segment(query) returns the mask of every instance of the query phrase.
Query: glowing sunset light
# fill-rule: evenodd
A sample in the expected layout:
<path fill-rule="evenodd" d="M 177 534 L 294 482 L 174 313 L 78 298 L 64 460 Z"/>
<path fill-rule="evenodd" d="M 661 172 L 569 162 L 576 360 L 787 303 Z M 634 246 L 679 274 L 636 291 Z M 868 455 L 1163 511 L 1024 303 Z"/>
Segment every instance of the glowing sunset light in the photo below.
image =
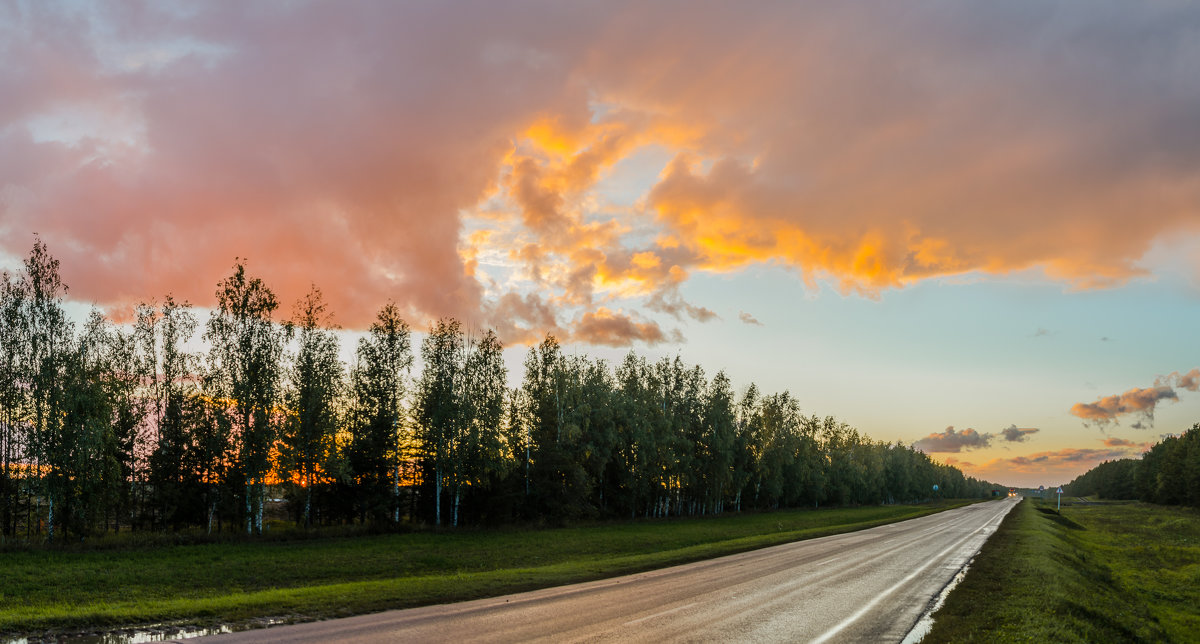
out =
<path fill-rule="evenodd" d="M 1012 485 L 1059 485 L 1106 459 L 1137 457 L 1147 446 L 1200 420 L 1200 74 L 1200 6 L 1179 0 L 1145 4 L 1106 0 L 966 2 L 723 4 L 607 2 L 430 3 L 113 4 L 0 3 L 0 269 L 17 269 L 36 232 L 60 261 L 75 315 L 92 303 L 126 323 L 134 304 L 172 296 L 202 308 L 214 306 L 214 287 L 238 256 L 275 291 L 285 312 L 316 283 L 346 333 L 362 333 L 385 302 L 394 301 L 415 331 L 446 315 L 497 332 L 514 371 L 529 348 L 551 332 L 569 351 L 619 360 L 629 349 L 727 371 L 737 389 L 790 390 L 807 414 L 834 415 L 875 439 L 911 444 L 973 476 Z"/>

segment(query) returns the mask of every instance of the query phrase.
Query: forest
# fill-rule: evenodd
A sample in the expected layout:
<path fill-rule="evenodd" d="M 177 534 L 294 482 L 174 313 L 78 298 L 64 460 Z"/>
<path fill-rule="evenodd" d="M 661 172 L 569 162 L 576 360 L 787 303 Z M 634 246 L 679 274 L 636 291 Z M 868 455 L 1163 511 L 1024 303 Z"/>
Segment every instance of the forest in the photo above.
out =
<path fill-rule="evenodd" d="M 1139 459 L 1123 459 L 1105 462 L 1074 479 L 1065 489 L 1068 494 L 1078 496 L 1096 495 L 1100 498 L 1118 500 L 1139 500 L 1164 505 L 1183 505 L 1200 508 L 1200 424 L 1196 424 L 1180 435 L 1166 437 L 1152 447 Z"/>
<path fill-rule="evenodd" d="M 453 318 L 438 320 L 413 347 L 416 337 L 394 303 L 386 303 L 358 342 L 349 366 L 340 359 L 339 337 L 320 290 L 315 287 L 284 318 L 274 292 L 239 261 L 215 289 L 215 304 L 203 324 L 190 304 L 171 298 L 137 306 L 132 321 L 117 324 L 95 309 L 79 329 L 63 308 L 68 287 L 45 243 L 38 238 L 22 266 L 0 279 L 0 529 L 5 539 L 49 540 L 125 531 L 264 532 L 264 508 L 285 515 L 299 526 L 358 524 L 387 529 L 405 524 L 446 526 L 717 514 L 742 510 L 916 502 L 935 497 L 986 497 L 993 487 L 906 445 L 873 441 L 837 419 L 804 414 L 792 393 L 765 394 L 752 384 L 737 392 L 723 371 L 711 376 L 678 358 L 649 361 L 631 351 L 617 364 L 565 353 L 552 335 L 528 351 L 519 385 L 510 389 L 500 341 L 492 330 L 474 331 Z"/>

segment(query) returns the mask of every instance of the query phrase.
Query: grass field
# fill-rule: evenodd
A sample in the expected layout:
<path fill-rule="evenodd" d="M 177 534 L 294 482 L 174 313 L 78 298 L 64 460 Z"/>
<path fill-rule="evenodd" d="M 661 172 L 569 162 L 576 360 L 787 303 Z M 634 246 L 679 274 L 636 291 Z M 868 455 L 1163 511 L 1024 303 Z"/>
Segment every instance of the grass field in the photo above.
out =
<path fill-rule="evenodd" d="M 924 642 L 1200 642 L 1200 513 L 1190 509 L 1134 503 L 1064 503 L 1060 513 L 1052 503 L 1029 499 L 1017 506 L 979 554 L 962 583 L 949 596 Z"/>
<path fill-rule="evenodd" d="M 963 504 L 951 502 L 933 505 L 868 507 L 830 510 L 788 511 L 709 518 L 615 523 L 568 528 L 427 532 L 405 534 L 147 547 L 79 546 L 69 549 L 28 549 L 0 553 L 0 635 L 117 627 L 164 622 L 205 625 L 271 616 L 291 621 L 352 614 L 488 596 L 638 571 L 813 537 L 849 531 L 929 514 Z"/>

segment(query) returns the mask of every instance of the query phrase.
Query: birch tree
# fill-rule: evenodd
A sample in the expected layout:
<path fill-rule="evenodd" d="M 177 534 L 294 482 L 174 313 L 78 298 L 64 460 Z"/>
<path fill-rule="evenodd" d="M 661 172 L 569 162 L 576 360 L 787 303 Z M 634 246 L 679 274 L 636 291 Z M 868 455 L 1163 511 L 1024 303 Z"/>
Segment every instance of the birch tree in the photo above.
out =
<path fill-rule="evenodd" d="M 276 407 L 279 402 L 281 362 L 286 333 L 271 318 L 278 306 L 276 296 L 260 279 L 248 277 L 243 263 L 235 263 L 233 274 L 220 282 L 216 292 L 217 305 L 208 322 L 205 338 L 210 344 L 209 361 L 215 383 L 233 414 L 237 463 L 245 488 L 246 532 L 261 534 L 265 479 L 270 469 L 270 454 L 276 439 Z"/>
<path fill-rule="evenodd" d="M 285 394 L 287 416 L 282 437 L 283 459 L 288 470 L 297 480 L 303 499 L 303 507 L 298 522 L 307 527 L 311 526 L 313 490 L 320 475 L 328 473 L 326 465 L 335 446 L 338 418 L 337 404 L 344 384 L 343 366 L 339 358 L 339 347 L 321 291 L 315 287 L 297 304 L 293 322 L 298 332 L 298 349 L 290 371 L 289 385 Z"/>
<path fill-rule="evenodd" d="M 352 372 L 353 403 L 349 460 L 357 491 L 360 518 L 382 519 L 389 516 L 394 523 L 399 521 L 400 503 L 399 498 L 401 454 L 400 443 L 404 411 L 405 376 L 412 365 L 411 332 L 394 303 L 389 302 L 379 311 L 366 336 L 360 339 Z"/>

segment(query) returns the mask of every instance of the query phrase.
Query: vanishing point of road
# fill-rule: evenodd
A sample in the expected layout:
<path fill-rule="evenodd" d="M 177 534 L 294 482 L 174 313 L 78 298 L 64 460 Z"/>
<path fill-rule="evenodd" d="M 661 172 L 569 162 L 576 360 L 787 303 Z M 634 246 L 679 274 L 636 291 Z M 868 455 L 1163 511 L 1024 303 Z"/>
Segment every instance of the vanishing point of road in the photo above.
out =
<path fill-rule="evenodd" d="M 431 606 L 213 636 L 214 643 L 309 642 L 516 642 L 643 641 L 900 642 L 940 592 L 977 551 L 1018 499 L 1011 498 L 976 504 L 915 519 L 855 532 L 797 542 L 643 573 L 468 602 Z"/>

